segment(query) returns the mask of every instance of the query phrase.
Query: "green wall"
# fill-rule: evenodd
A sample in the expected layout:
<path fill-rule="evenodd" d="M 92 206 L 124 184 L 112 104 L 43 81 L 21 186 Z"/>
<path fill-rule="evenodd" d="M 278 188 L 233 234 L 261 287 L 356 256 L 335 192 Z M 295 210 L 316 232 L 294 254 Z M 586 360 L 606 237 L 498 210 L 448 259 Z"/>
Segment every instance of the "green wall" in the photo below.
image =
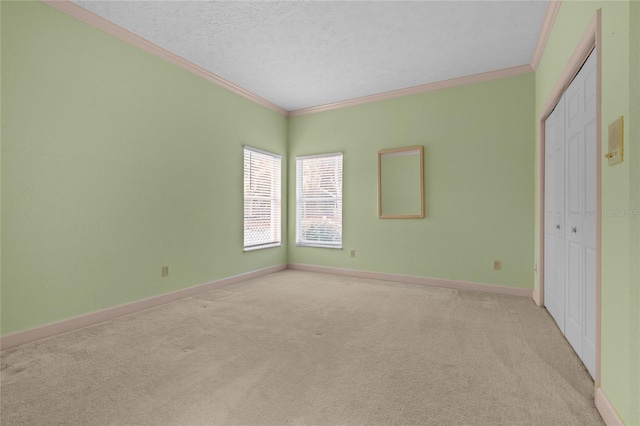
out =
<path fill-rule="evenodd" d="M 630 409 L 627 416 L 628 424 L 635 423 L 640 426 L 640 1 L 633 1 L 630 5 L 630 70 L 629 74 L 630 84 L 630 130 L 627 144 L 630 173 L 630 183 L 629 187 L 630 201 L 630 210 L 636 214 L 630 216 L 630 230 L 631 240 L 629 266 L 630 270 L 630 301 L 629 305 L 630 339 Z"/>
<path fill-rule="evenodd" d="M 534 75 L 530 74 L 291 118 L 289 128 L 289 164 L 292 171 L 296 156 L 339 151 L 344 152 L 343 215 L 343 250 L 303 247 L 295 247 L 295 219 L 289 222 L 289 262 L 389 273 L 449 279 L 526 288 L 532 288 L 534 212 Z M 423 145 L 425 150 L 425 219 L 377 219 L 377 150 L 416 145 Z M 502 270 L 493 271 L 493 259 L 502 261 Z M 295 218 L 295 202 L 289 202 L 289 217 Z M 293 194 L 295 182 L 289 181 L 289 191 Z M 356 258 L 350 258 L 350 250 L 356 250 Z"/>
<path fill-rule="evenodd" d="M 625 119 L 626 160 L 620 165 L 609 167 L 604 159 L 602 163 L 602 252 L 601 331 L 602 335 L 601 354 L 601 387 L 626 424 L 640 424 L 638 409 L 640 377 L 638 373 L 640 361 L 638 343 L 638 312 L 639 308 L 637 265 L 639 259 L 637 244 L 632 223 L 638 223 L 630 214 L 606 215 L 606 211 L 627 212 L 632 208 L 632 199 L 637 205 L 638 197 L 637 190 L 638 170 L 637 165 L 638 137 L 637 128 L 630 134 L 630 105 L 635 102 L 630 94 L 630 57 L 635 57 L 637 77 L 637 51 L 630 56 L 630 17 L 638 26 L 637 4 L 632 6 L 636 17 L 631 16 L 630 2 L 624 1 L 599 1 L 585 2 L 563 1 L 543 56 L 536 73 L 536 115 L 540 112 L 560 74 L 597 9 L 602 9 L 602 154 L 603 159 L 606 150 L 608 134 L 608 125 L 622 115 Z M 636 163 L 635 170 L 631 170 L 631 163 Z"/>
<path fill-rule="evenodd" d="M 243 253 L 242 144 L 286 155 L 287 119 L 38 2 L 2 2 L 2 242 L 2 335 L 147 297 L 286 262 L 286 247 Z M 170 277 L 161 278 L 161 265 L 170 265 Z M 286 194 L 286 173 L 283 173 L 284 198 Z"/>
<path fill-rule="evenodd" d="M 640 2 L 615 1 L 563 2 L 537 73 L 293 118 L 289 120 L 37 2 L 4 2 L 0 3 L 1 83 L 1 259 L 2 300 L 0 306 L 2 335 L 81 314 L 285 262 L 309 264 L 531 288 L 534 253 L 534 120 L 596 9 L 602 8 L 603 30 L 602 131 L 621 114 L 625 116 L 626 161 L 612 168 L 603 163 L 603 210 L 640 210 Z M 284 154 L 291 171 L 297 155 L 344 151 L 344 251 L 295 246 L 295 221 L 289 222 L 288 246 L 244 253 L 242 247 L 242 144 Z M 640 329 L 640 218 L 634 214 L 602 217 L 602 388 L 627 424 L 640 424 Z M 385 220 L 377 219 L 376 153 L 379 149 L 424 145 L 426 219 Z M 160 266 L 170 265 L 170 277 L 160 278 Z M 492 260 L 502 260 L 502 271 L 492 271 Z M 283 174 L 283 199 L 287 200 L 286 167 Z M 295 202 L 288 202 L 289 217 L 295 217 Z M 295 195 L 293 178 L 288 190 Z"/>

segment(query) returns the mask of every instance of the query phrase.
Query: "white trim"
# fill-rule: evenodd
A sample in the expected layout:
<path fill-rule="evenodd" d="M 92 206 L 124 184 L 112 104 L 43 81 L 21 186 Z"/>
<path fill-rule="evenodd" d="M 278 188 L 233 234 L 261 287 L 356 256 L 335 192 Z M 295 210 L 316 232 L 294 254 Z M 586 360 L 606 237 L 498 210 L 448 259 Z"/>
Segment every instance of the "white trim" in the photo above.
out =
<path fill-rule="evenodd" d="M 385 273 L 348 269 L 302 264 L 289 263 L 288 269 L 307 271 L 371 279 L 424 285 L 454 289 L 477 291 L 532 298 L 532 289 L 528 289 L 486 284 L 454 280 L 424 277 Z"/>
<path fill-rule="evenodd" d="M 77 5 L 67 0 L 40 0 L 44 3 L 60 11 L 113 36 L 160 58 L 221 87 L 284 116 L 288 116 L 288 111 L 217 75 L 169 51 Z"/>
<path fill-rule="evenodd" d="M 313 107 L 305 108 L 289 112 L 290 117 L 300 116 L 315 113 L 375 102 L 383 100 L 413 95 L 444 89 L 509 77 L 532 73 L 534 69 L 529 64 L 518 66 L 472 75 L 401 89 L 337 102 Z"/>
<path fill-rule="evenodd" d="M 596 150 L 598 154 L 596 162 L 596 243 L 596 290 L 595 294 L 596 312 L 596 348 L 594 381 L 597 388 L 600 384 L 601 366 L 601 233 L 602 208 L 601 141 L 602 133 L 601 129 L 602 117 L 601 113 L 602 43 L 601 9 L 597 9 L 578 43 L 558 77 L 556 83 L 543 106 L 539 112 L 536 121 L 537 130 L 536 141 L 536 180 L 537 184 L 536 193 L 536 210 L 535 215 L 537 248 L 536 252 L 537 274 L 535 280 L 534 295 L 533 299 L 538 306 L 544 306 L 544 208 L 544 179 L 545 173 L 544 130 L 544 122 L 554 109 L 562 95 L 579 71 L 595 47 L 596 60 Z"/>
<path fill-rule="evenodd" d="M 280 264 L 274 266 L 229 277 L 171 292 L 92 312 L 60 321 L 13 333 L 0 337 L 0 349 L 5 349 L 79 329 L 174 301 L 193 296 L 207 291 L 259 277 L 287 269 L 300 270 L 389 281 L 401 282 L 457 289 L 469 290 L 526 297 L 531 297 L 531 290 L 500 286 L 442 279 L 372 272 L 301 264 Z"/>
<path fill-rule="evenodd" d="M 311 155 L 297 156 L 295 158 L 296 160 L 301 159 L 306 159 L 317 158 L 328 157 L 337 156 L 339 155 L 344 156 L 344 152 L 335 152 L 331 153 L 315 154 Z"/>
<path fill-rule="evenodd" d="M 151 297 L 85 314 L 64 320 L 48 324 L 27 330 L 17 332 L 0 337 L 0 349 L 4 350 L 12 347 L 86 327 L 153 307 L 188 297 L 207 291 L 259 277 L 286 269 L 287 264 L 280 264 L 262 269 L 236 275 L 206 283 Z"/>
<path fill-rule="evenodd" d="M 67 0 L 39 0 L 42 2 L 62 12 L 160 58 L 202 78 L 286 117 L 303 115 L 395 98 L 497 79 L 531 73 L 535 70 L 533 58 L 532 64 L 528 64 L 451 79 L 381 93 L 338 102 L 291 111 L 286 110 L 271 102 L 201 67 L 131 32 Z M 552 8 L 551 3 L 560 3 L 552 0 L 547 8 L 543 29 L 547 23 L 547 16 Z M 544 34 L 541 29 L 540 38 Z"/>
<path fill-rule="evenodd" d="M 441 81 L 381 93 L 338 102 L 291 111 L 286 110 L 271 102 L 203 68 L 133 33 L 67 0 L 39 0 L 44 3 L 62 12 L 160 58 L 202 78 L 286 117 L 303 115 L 395 98 L 497 79 L 531 73 L 535 70 L 528 64 Z"/>
<path fill-rule="evenodd" d="M 549 38 L 561 4 L 561 0 L 549 0 L 547 4 L 543 21 L 532 57 L 530 64 L 533 70 L 536 71 Z"/>
<path fill-rule="evenodd" d="M 243 145 L 243 149 L 244 149 L 258 153 L 271 156 L 275 158 L 282 159 L 282 155 L 280 154 L 274 153 L 264 150 L 260 149 L 247 145 Z"/>
<path fill-rule="evenodd" d="M 250 252 L 262 249 L 272 248 L 276 247 L 280 247 L 282 246 L 281 242 L 277 242 L 279 243 L 271 243 L 259 245 L 254 246 L 246 247 L 242 250 L 245 252 Z"/>
<path fill-rule="evenodd" d="M 335 152 L 315 155 L 299 156 L 295 157 L 296 168 L 295 177 L 296 196 L 295 203 L 296 217 L 295 230 L 296 246 L 303 247 L 314 247 L 323 248 L 342 249 L 343 239 L 342 229 L 343 221 L 343 178 L 344 152 Z M 327 200 L 332 200 L 340 203 L 340 237 L 339 241 L 334 242 L 312 241 L 307 241 L 303 240 L 301 225 L 303 220 L 303 215 L 301 206 L 306 202 L 324 201 Z M 335 187 L 339 190 L 339 196 L 313 197 L 305 197 L 301 195 L 302 191 L 302 183 L 304 179 L 302 171 L 304 167 L 304 162 L 314 162 L 325 158 L 327 162 L 335 162 L 335 166 L 340 166 L 340 178 L 339 187 Z M 324 170 L 319 174 L 325 174 Z"/>
<path fill-rule="evenodd" d="M 244 252 L 279 246 L 282 242 L 282 156 L 250 147 L 245 145 L 243 149 L 243 248 Z M 268 233 L 255 232 L 254 225 L 268 223 Z M 269 206 L 266 211 L 259 207 L 256 212 L 254 202 L 258 202 L 263 207 Z M 254 168 L 256 172 L 256 186 L 254 186 Z"/>
<path fill-rule="evenodd" d="M 595 395 L 595 405 L 602 418 L 607 426 L 624 426 L 624 422 L 622 420 L 619 416 L 615 409 L 602 390 L 602 387 L 597 387 Z"/>
<path fill-rule="evenodd" d="M 323 244 L 315 242 L 313 243 L 305 243 L 297 242 L 296 245 L 298 247 L 305 247 L 318 248 L 339 249 L 343 249 L 343 248 L 342 244 L 339 245 Z"/>

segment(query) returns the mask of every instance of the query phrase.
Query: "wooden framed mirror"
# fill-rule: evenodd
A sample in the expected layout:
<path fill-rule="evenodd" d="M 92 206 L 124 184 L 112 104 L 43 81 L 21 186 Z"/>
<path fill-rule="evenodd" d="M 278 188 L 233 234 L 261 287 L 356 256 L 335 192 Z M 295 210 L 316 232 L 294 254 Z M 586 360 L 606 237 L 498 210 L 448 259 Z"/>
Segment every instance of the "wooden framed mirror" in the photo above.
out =
<path fill-rule="evenodd" d="M 382 219 L 415 218 L 424 218 L 424 159 L 423 146 L 408 147 L 382 150 L 378 151 L 378 217 Z"/>

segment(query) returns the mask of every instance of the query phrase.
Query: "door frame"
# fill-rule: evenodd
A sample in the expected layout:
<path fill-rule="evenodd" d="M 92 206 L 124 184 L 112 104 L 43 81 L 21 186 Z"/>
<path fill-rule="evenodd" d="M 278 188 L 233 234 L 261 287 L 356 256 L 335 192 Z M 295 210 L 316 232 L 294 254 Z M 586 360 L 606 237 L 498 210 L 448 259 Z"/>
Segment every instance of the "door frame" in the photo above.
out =
<path fill-rule="evenodd" d="M 536 182 L 537 186 L 536 197 L 536 256 L 537 260 L 535 286 L 533 293 L 533 299 L 538 306 L 544 307 L 544 217 L 545 207 L 544 203 L 545 165 L 545 121 L 559 101 L 562 95 L 572 82 L 591 52 L 595 49 L 596 59 L 596 271 L 595 306 L 596 336 L 595 373 L 594 380 L 596 389 L 600 387 L 601 341 L 601 225 L 602 217 L 601 168 L 601 95 L 601 42 L 602 38 L 601 27 L 601 10 L 598 9 L 562 71 L 552 91 L 541 110 L 536 121 L 537 130 L 536 145 Z"/>

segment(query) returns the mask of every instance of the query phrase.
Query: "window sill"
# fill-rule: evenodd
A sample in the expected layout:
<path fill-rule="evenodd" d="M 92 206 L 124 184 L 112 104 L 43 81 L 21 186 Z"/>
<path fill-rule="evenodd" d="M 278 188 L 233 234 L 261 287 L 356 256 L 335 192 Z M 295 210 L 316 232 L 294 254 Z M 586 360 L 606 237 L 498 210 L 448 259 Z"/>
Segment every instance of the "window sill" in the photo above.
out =
<path fill-rule="evenodd" d="M 249 252 L 264 249 L 276 247 L 280 247 L 283 245 L 280 243 L 272 243 L 274 244 L 269 244 L 251 247 L 246 247 L 242 250 L 245 252 Z"/>
<path fill-rule="evenodd" d="M 309 247 L 318 248 L 337 249 L 341 250 L 343 249 L 342 245 L 338 246 L 334 245 L 327 245 L 308 243 L 296 243 L 297 248 L 298 247 Z"/>

